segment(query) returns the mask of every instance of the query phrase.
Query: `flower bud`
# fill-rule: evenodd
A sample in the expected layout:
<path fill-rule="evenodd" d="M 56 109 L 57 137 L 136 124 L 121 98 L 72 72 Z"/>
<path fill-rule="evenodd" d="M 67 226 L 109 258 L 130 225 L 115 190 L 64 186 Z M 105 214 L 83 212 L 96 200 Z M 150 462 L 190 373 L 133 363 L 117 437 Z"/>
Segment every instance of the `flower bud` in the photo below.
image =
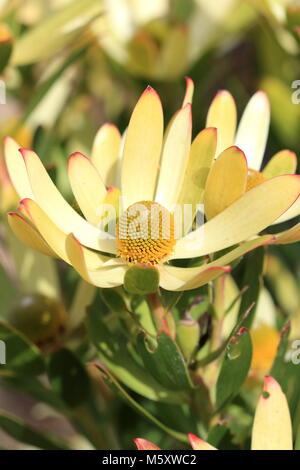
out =
<path fill-rule="evenodd" d="M 193 354 L 197 348 L 199 343 L 200 337 L 200 327 L 198 322 L 189 316 L 179 322 L 177 329 L 177 337 L 178 343 L 185 358 L 187 362 L 189 362 Z"/>
<path fill-rule="evenodd" d="M 11 324 L 29 338 L 33 342 L 39 345 L 46 342 L 55 340 L 62 330 L 65 319 L 65 312 L 64 307 L 60 302 L 40 294 L 31 294 L 23 297 L 18 301 L 10 313 L 9 318 Z"/>

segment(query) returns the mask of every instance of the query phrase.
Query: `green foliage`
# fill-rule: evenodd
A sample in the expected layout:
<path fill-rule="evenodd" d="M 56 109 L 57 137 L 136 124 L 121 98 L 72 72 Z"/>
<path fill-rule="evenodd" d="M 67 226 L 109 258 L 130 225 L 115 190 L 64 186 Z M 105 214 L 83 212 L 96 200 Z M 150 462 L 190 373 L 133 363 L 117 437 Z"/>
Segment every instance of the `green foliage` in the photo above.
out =
<path fill-rule="evenodd" d="M 160 400 L 173 403 L 180 403 L 186 396 L 181 393 L 177 393 L 173 390 L 169 390 L 150 376 L 148 370 L 143 365 L 126 343 L 125 339 L 119 336 L 113 335 L 101 316 L 97 308 L 93 307 L 88 311 L 88 329 L 91 340 L 96 347 L 101 360 L 116 376 L 121 382 L 135 392 L 152 400 Z"/>
<path fill-rule="evenodd" d="M 216 387 L 216 406 L 218 411 L 226 404 L 234 398 L 234 396 L 238 394 L 240 389 L 246 378 L 250 367 L 252 355 L 252 346 L 250 336 L 248 330 L 242 327 L 237 334 L 232 338 L 227 346 L 226 353 L 221 368 Z"/>
<path fill-rule="evenodd" d="M 265 247 L 259 247 L 248 255 L 245 266 L 244 274 L 242 278 L 241 288 L 247 287 L 246 291 L 242 297 L 239 311 L 241 316 L 248 310 L 251 305 L 254 304 L 249 316 L 245 320 L 244 324 L 246 327 L 250 327 L 253 321 L 258 300 L 259 293 L 262 286 L 262 275 L 264 263 Z"/>
<path fill-rule="evenodd" d="M 68 446 L 66 444 L 64 445 L 62 441 L 45 435 L 38 430 L 34 430 L 33 428 L 29 426 L 23 421 L 17 418 L 10 414 L 6 413 L 0 411 L 0 426 L 5 432 L 18 441 L 28 445 L 36 447 L 40 449 L 47 450 L 68 450 Z"/>
<path fill-rule="evenodd" d="M 66 349 L 61 349 L 52 355 L 49 361 L 48 368 L 48 376 L 53 389 L 66 405 L 73 407 L 77 407 L 86 402 L 90 394 L 90 381 L 86 370 L 78 358 L 70 351 Z"/>
<path fill-rule="evenodd" d="M 6 365 L 1 366 L 0 373 L 5 374 L 12 375 L 16 373 L 23 376 L 30 375 L 34 376 L 42 373 L 45 369 L 45 361 L 38 348 L 27 340 L 28 339 L 10 325 L 2 322 L 0 324 L 0 340 L 3 341 L 6 347 Z"/>
<path fill-rule="evenodd" d="M 183 357 L 174 341 L 164 332 L 160 333 L 155 339 L 146 336 L 144 332 L 140 332 L 137 338 L 137 347 L 145 367 L 154 378 L 162 385 L 171 390 L 183 390 L 190 389 L 192 384 L 191 383 Z"/>

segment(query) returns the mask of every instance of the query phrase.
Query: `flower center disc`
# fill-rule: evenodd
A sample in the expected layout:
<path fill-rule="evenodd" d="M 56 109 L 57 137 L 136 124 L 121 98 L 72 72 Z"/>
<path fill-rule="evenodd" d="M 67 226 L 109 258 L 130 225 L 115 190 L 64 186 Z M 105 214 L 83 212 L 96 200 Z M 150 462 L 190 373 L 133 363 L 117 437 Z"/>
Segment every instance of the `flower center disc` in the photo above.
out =
<path fill-rule="evenodd" d="M 117 239 L 117 243 L 119 251 L 119 256 L 123 258 L 130 263 L 137 263 L 154 265 L 168 256 L 172 251 L 175 244 L 174 231 L 174 215 L 158 203 L 149 201 L 141 201 L 130 206 L 119 219 L 116 229 Z"/>

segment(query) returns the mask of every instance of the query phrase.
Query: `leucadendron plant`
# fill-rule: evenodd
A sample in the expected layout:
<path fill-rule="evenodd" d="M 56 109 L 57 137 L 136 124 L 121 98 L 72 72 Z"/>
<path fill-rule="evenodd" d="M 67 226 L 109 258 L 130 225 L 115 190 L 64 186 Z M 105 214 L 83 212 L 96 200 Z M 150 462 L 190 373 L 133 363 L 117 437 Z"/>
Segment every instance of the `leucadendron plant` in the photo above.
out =
<path fill-rule="evenodd" d="M 299 224 L 280 230 L 272 226 L 294 218 L 299 212 L 300 177 L 296 173 L 296 155 L 288 150 L 280 151 L 261 169 L 269 128 L 270 110 L 267 96 L 261 90 L 251 98 L 236 129 L 236 106 L 228 91 L 219 92 L 209 108 L 206 129 L 192 131 L 192 103 L 194 83 L 188 78 L 182 106 L 165 126 L 163 108 L 157 92 L 149 86 L 139 98 L 123 135 L 112 123 L 101 126 L 91 147 L 90 157 L 76 151 L 69 157 L 67 171 L 74 198 L 70 204 L 59 191 L 34 150 L 23 148 L 11 137 L 5 137 L 4 152 L 8 177 L 19 198 L 17 209 L 8 213 L 8 222 L 15 235 L 26 245 L 42 254 L 43 259 L 58 258 L 62 273 L 83 279 L 76 290 L 71 280 L 66 293 L 73 307 L 64 298 L 66 313 L 64 332 L 47 352 L 21 326 L 22 315 L 15 315 L 14 327 L 9 320 L 1 325 L 1 336 L 11 347 L 7 348 L 8 359 L 1 372 L 8 386 L 22 389 L 25 385 L 34 398 L 49 405 L 69 420 L 95 449 L 121 448 L 114 418 L 108 425 L 104 417 L 113 412 L 115 392 L 146 419 L 168 439 L 165 444 L 169 448 L 185 448 L 188 443 L 187 432 L 199 435 L 216 447 L 248 449 L 253 417 L 252 448 L 290 448 L 299 446 L 299 411 L 294 416 L 292 435 L 287 402 L 279 384 L 283 387 L 290 407 L 297 411 L 299 386 L 295 364 L 285 362 L 289 347 L 290 323 L 273 322 L 274 337 L 266 336 L 267 361 L 258 361 L 261 344 L 250 327 L 266 323 L 254 315 L 261 310 L 265 252 L 269 246 L 297 242 L 300 238 Z M 25 427 L 24 442 L 39 448 L 67 448 L 73 445 L 71 440 L 38 435 L 8 413 L 0 415 L 0 426 L 7 430 Z M 265 392 L 269 395 L 262 398 L 254 411 L 263 375 L 273 375 L 265 379 Z M 267 428 L 273 432 L 274 440 L 263 437 Z M 193 437 L 193 446 L 207 446 Z"/>

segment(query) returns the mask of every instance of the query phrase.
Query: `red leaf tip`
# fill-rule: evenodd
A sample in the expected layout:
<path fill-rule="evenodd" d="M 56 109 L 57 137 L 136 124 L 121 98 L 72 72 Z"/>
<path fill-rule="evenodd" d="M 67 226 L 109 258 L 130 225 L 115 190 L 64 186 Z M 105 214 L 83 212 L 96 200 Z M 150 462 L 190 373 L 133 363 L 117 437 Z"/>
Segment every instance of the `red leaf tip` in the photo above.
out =
<path fill-rule="evenodd" d="M 263 391 L 269 393 L 270 393 L 272 389 L 281 389 L 280 385 L 279 384 L 275 379 L 274 377 L 270 376 L 265 376 L 264 378 L 264 382 Z"/>
<path fill-rule="evenodd" d="M 160 450 L 160 448 L 151 442 L 145 439 L 141 438 L 137 438 L 133 439 L 133 441 L 135 444 L 138 450 Z"/>

